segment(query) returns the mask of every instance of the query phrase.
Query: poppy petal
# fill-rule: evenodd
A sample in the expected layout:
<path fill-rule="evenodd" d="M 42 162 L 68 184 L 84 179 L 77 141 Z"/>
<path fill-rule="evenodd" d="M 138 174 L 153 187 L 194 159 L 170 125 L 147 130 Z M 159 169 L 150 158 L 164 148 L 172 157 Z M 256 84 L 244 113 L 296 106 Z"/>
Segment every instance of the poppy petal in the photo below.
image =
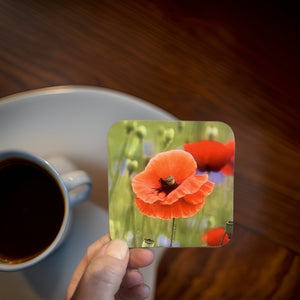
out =
<path fill-rule="evenodd" d="M 229 158 L 229 154 L 227 148 L 221 143 L 216 141 L 210 140 L 204 140 L 193 143 L 188 143 L 184 145 L 184 150 L 192 154 L 195 159 L 197 163 L 197 166 L 200 171 L 219 171 L 227 163 Z"/>
<path fill-rule="evenodd" d="M 233 163 L 229 162 L 219 171 L 225 175 L 233 175 L 234 173 L 234 168 Z"/>
<path fill-rule="evenodd" d="M 227 148 L 227 150 L 232 158 L 233 154 L 234 156 L 235 148 L 235 141 L 233 140 L 231 140 L 227 142 L 223 145 Z"/>
<path fill-rule="evenodd" d="M 202 207 L 203 203 L 195 205 L 188 203 L 184 199 L 180 199 L 176 202 L 170 205 L 162 205 L 160 201 L 152 204 L 145 203 L 142 199 L 136 197 L 135 200 L 138 209 L 142 213 L 148 216 L 163 219 L 169 219 L 181 217 L 188 217 L 192 216 L 198 212 Z"/>
<path fill-rule="evenodd" d="M 185 195 L 184 200 L 185 198 L 185 201 L 194 205 L 199 204 L 203 202 L 203 205 L 206 197 L 212 192 L 214 185 L 215 184 L 207 180 L 196 193 L 189 195 Z"/>
<path fill-rule="evenodd" d="M 203 243 L 207 243 L 208 246 L 218 246 L 226 244 L 229 240 L 229 237 L 227 233 L 225 233 L 225 227 L 221 226 L 222 227 L 212 228 L 205 232 L 201 239 L 201 240 Z"/>
<path fill-rule="evenodd" d="M 204 174 L 200 175 L 196 175 L 192 176 L 189 177 L 180 184 L 177 188 L 167 195 L 166 200 L 165 198 L 164 204 L 171 204 L 186 195 L 193 194 L 197 192 L 205 182 L 207 182 L 208 175 Z"/>
<path fill-rule="evenodd" d="M 233 140 L 230 141 L 224 144 L 227 149 L 229 157 L 229 161 L 227 163 L 221 170 L 221 172 L 225 175 L 233 175 L 234 173 L 234 164 L 235 146 L 235 141 Z"/>
<path fill-rule="evenodd" d="M 150 172 L 156 176 L 154 177 L 163 179 L 169 176 L 173 176 L 176 182 L 180 183 L 190 176 L 194 174 L 197 167 L 196 163 L 192 155 L 182 150 L 170 150 L 172 151 L 162 152 L 154 156 L 149 162 L 144 171 Z"/>
<path fill-rule="evenodd" d="M 157 191 L 160 187 L 159 178 L 152 172 L 143 171 L 135 176 L 132 180 L 132 188 L 137 197 L 141 197 L 145 202 L 149 203 L 153 203 L 157 201 L 161 201 L 165 198 L 165 194 L 163 193 L 158 193 Z"/>

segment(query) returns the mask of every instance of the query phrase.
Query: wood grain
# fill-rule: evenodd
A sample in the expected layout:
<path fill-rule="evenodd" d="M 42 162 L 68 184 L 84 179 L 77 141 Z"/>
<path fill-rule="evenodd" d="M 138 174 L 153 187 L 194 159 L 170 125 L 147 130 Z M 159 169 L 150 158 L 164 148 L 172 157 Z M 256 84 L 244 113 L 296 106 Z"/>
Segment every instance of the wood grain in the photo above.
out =
<path fill-rule="evenodd" d="M 157 299 L 193 299 L 296 299 L 299 293 L 300 213 L 300 161 L 299 157 L 300 67 L 299 12 L 292 2 L 226 1 L 149 1 L 18 1 L 8 0 L 0 2 L 0 96 L 43 87 L 74 84 L 106 87 L 125 92 L 144 99 L 168 111 L 183 120 L 214 120 L 223 121 L 230 125 L 235 133 L 236 143 L 235 192 L 235 240 L 223 249 L 170 249 L 162 261 L 158 279 Z"/>
<path fill-rule="evenodd" d="M 188 300 L 197 299 L 294 299 L 300 292 L 299 282 L 300 274 L 300 263 L 299 256 L 295 256 L 286 249 L 282 247 L 277 247 L 271 242 L 250 232 L 239 226 L 236 226 L 235 237 L 230 243 L 225 246 L 218 248 L 198 248 L 175 249 L 169 250 L 163 258 L 164 263 L 160 267 L 159 274 L 157 280 L 158 284 L 158 288 L 156 292 L 157 299 L 184 299 Z"/>

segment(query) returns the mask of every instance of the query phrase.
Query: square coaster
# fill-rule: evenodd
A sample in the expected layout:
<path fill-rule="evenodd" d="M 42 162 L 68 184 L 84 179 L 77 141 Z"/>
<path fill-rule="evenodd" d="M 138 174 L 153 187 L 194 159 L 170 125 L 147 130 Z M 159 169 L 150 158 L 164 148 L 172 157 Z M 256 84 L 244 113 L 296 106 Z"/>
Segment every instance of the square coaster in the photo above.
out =
<path fill-rule="evenodd" d="M 211 247 L 224 245 L 231 239 L 233 224 L 233 204 L 234 160 L 235 146 L 234 135 L 230 127 L 223 122 L 123 120 L 113 124 L 108 133 L 108 171 L 110 232 L 112 239 L 119 238 L 127 241 L 129 247 Z"/>

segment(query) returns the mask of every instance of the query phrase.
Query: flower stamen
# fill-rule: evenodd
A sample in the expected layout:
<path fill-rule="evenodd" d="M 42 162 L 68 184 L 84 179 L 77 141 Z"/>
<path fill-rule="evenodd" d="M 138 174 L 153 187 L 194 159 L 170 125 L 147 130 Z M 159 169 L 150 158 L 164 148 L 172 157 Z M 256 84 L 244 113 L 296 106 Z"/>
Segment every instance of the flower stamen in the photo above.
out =
<path fill-rule="evenodd" d="M 178 185 L 175 181 L 174 177 L 173 176 L 169 176 L 165 178 L 166 179 L 160 178 L 159 180 L 161 187 L 157 189 L 159 193 L 162 192 L 163 192 L 167 195 L 171 192 L 178 187 Z"/>
<path fill-rule="evenodd" d="M 174 185 L 175 184 L 175 180 L 173 176 L 170 176 L 166 177 L 164 181 L 170 186 Z"/>

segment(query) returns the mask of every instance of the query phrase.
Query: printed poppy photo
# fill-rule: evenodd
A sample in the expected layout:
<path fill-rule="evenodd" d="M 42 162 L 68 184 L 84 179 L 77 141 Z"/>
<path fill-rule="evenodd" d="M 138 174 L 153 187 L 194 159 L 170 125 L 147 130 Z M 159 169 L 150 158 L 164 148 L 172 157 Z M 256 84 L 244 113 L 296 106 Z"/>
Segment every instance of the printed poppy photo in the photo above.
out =
<path fill-rule="evenodd" d="M 227 124 L 220 122 L 123 120 L 113 124 L 108 133 L 108 168 L 109 212 L 110 232 L 112 239 L 119 238 L 127 241 L 129 247 L 212 247 L 221 246 L 229 242 L 232 234 L 233 214 L 233 190 L 235 146 L 234 135 L 231 129 Z"/>

